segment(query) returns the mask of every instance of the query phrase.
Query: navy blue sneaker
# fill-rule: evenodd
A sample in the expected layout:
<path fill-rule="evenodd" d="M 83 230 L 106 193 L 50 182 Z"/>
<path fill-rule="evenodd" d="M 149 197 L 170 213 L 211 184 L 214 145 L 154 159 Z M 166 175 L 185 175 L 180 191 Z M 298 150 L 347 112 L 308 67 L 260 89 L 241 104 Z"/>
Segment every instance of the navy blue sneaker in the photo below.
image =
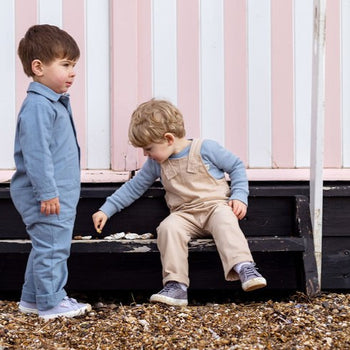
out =
<path fill-rule="evenodd" d="M 154 294 L 150 297 L 150 301 L 153 302 L 158 302 L 174 306 L 185 306 L 188 304 L 187 295 L 187 290 L 185 291 L 182 289 L 179 283 L 174 281 L 171 281 L 167 283 L 166 284 L 162 290 L 156 294 Z"/>
<path fill-rule="evenodd" d="M 267 281 L 266 280 L 257 270 L 254 263 L 250 263 L 252 264 L 247 264 L 243 265 L 239 273 L 240 281 L 241 279 L 242 289 L 245 291 L 251 291 L 265 287 L 267 285 Z"/>

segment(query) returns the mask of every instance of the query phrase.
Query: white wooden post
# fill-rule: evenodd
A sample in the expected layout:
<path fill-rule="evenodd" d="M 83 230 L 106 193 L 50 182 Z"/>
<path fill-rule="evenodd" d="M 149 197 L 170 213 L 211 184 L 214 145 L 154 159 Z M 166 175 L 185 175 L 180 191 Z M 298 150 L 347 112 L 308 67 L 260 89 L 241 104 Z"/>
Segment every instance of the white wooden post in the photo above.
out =
<path fill-rule="evenodd" d="M 315 257 L 317 266 L 319 286 L 321 290 L 322 255 L 322 228 L 323 206 L 323 165 L 324 143 L 324 122 L 325 100 L 324 84 L 325 78 L 325 44 L 326 10 L 326 0 L 314 0 L 314 23 L 313 34 L 312 91 L 312 107 L 311 130 L 311 144 L 310 167 L 310 207 L 314 241 Z"/>

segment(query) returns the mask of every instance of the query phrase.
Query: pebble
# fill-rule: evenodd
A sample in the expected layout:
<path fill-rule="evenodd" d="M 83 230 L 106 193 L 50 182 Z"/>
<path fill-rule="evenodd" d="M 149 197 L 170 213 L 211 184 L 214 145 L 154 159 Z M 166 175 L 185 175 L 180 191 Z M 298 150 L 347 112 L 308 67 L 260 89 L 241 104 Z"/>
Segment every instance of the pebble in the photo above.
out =
<path fill-rule="evenodd" d="M 125 237 L 125 232 L 118 232 L 120 233 L 115 233 L 108 236 L 104 237 L 104 239 L 109 240 L 116 240 L 121 239 Z"/>
<path fill-rule="evenodd" d="M 105 306 L 103 302 L 98 302 L 95 304 L 95 308 L 101 308 Z"/>
<path fill-rule="evenodd" d="M 91 236 L 86 236 L 76 235 L 78 236 L 74 236 L 74 240 L 89 240 L 93 237 Z"/>
<path fill-rule="evenodd" d="M 150 239 L 154 237 L 155 236 L 151 233 L 145 233 L 141 235 L 140 238 L 143 239 Z"/>
<path fill-rule="evenodd" d="M 330 307 L 329 303 L 327 301 L 323 301 L 325 302 L 322 302 L 322 306 L 327 309 Z"/>
<path fill-rule="evenodd" d="M 149 322 L 147 320 L 141 319 L 140 321 L 139 319 L 139 324 L 140 324 L 145 327 L 148 327 L 149 326 Z"/>
<path fill-rule="evenodd" d="M 124 238 L 129 240 L 142 239 L 144 240 L 153 238 L 155 236 L 151 233 L 146 233 L 142 234 L 132 233 L 118 232 L 120 233 L 115 233 L 104 237 L 105 240 L 117 240 L 122 239 Z M 76 236 L 75 239 L 84 239 L 84 237 L 80 236 Z"/>
<path fill-rule="evenodd" d="M 127 233 L 125 236 L 126 239 L 131 240 L 137 239 L 140 238 L 140 237 L 141 236 L 136 233 Z"/>

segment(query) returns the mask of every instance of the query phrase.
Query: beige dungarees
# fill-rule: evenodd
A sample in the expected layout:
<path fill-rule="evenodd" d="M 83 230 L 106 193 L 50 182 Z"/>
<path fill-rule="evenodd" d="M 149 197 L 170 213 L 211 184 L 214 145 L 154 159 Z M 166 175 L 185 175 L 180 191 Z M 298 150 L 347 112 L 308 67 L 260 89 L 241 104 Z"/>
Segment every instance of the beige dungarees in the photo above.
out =
<path fill-rule="evenodd" d="M 200 155 L 202 140 L 194 139 L 192 143 L 188 157 L 169 159 L 161 164 L 161 179 L 166 192 L 165 198 L 171 214 L 161 222 L 157 229 L 158 238 L 157 242 L 161 257 L 163 273 L 163 284 L 169 281 L 177 281 L 189 286 L 188 267 L 188 242 L 193 238 L 201 238 L 212 236 L 216 244 L 222 263 L 226 280 L 237 280 L 238 276 L 232 268 L 235 264 L 245 261 L 253 261 L 246 239 L 238 224 L 238 220 L 228 203 L 230 190 L 225 178 L 218 180 L 210 175 Z"/>

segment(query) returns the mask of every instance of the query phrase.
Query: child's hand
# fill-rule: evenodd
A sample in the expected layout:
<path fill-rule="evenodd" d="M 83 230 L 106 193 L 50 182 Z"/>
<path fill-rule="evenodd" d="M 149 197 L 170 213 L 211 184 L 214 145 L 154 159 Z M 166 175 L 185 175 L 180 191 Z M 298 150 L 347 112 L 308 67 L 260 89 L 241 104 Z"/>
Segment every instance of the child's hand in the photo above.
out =
<path fill-rule="evenodd" d="M 247 205 L 242 202 L 238 200 L 230 200 L 228 203 L 230 207 L 231 207 L 233 212 L 237 217 L 240 220 L 244 218 L 246 214 L 247 210 Z"/>
<path fill-rule="evenodd" d="M 49 200 L 43 201 L 41 201 L 41 205 L 40 210 L 41 214 L 45 214 L 46 216 L 55 214 L 58 215 L 59 215 L 60 211 L 60 206 L 59 199 L 60 198 L 56 197 Z"/>
<path fill-rule="evenodd" d="M 95 230 L 99 233 L 101 233 L 104 226 L 105 226 L 106 222 L 108 219 L 107 215 L 103 212 L 102 211 L 98 211 L 92 215 L 92 219 L 94 224 Z"/>

